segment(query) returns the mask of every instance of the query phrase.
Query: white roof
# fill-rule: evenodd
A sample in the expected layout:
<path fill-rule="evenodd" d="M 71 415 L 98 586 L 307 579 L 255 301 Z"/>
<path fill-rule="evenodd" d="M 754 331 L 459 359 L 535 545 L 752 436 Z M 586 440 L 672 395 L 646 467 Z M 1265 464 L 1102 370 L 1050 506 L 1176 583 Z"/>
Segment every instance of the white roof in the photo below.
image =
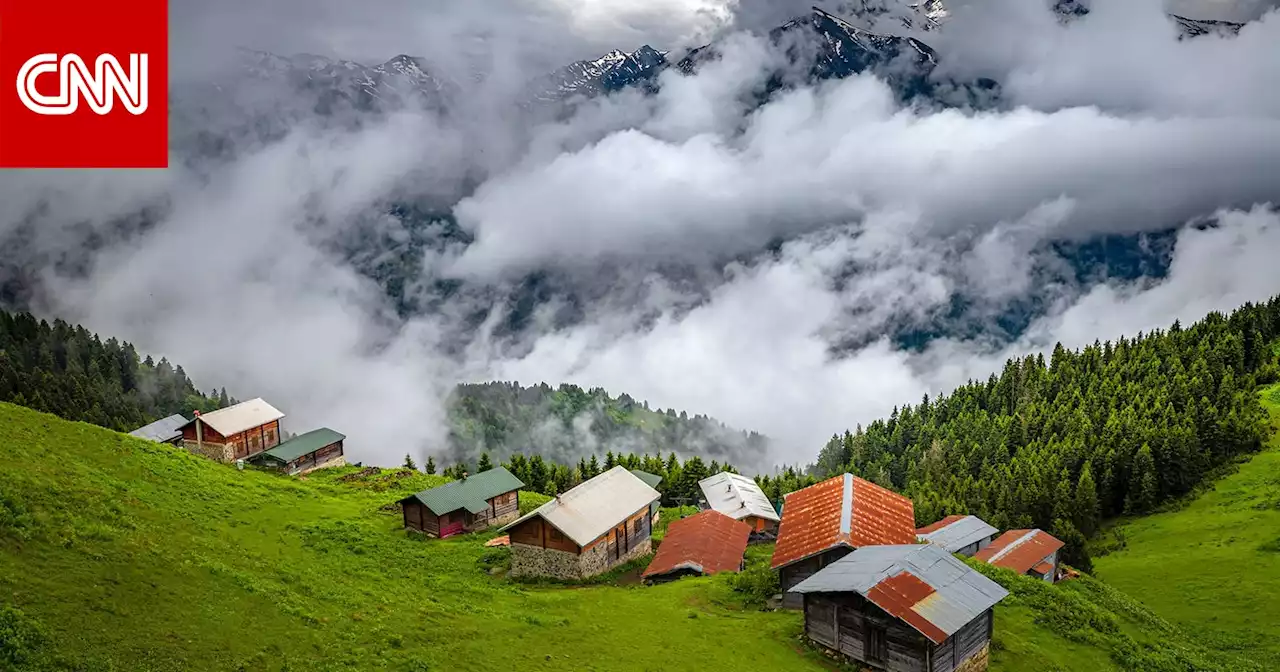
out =
<path fill-rule="evenodd" d="M 917 535 L 918 540 L 940 546 L 949 552 L 955 553 L 970 545 L 977 543 L 984 539 L 992 537 L 997 534 L 998 530 L 978 517 L 970 515 L 928 533 Z"/>
<path fill-rule="evenodd" d="M 580 546 L 585 546 L 624 521 L 632 514 L 647 507 L 661 496 L 659 492 L 646 484 L 624 467 L 616 466 L 571 489 L 501 529 L 508 530 L 535 516 L 541 517 Z"/>
<path fill-rule="evenodd" d="M 700 480 L 699 485 L 709 506 L 713 509 L 734 519 L 740 519 L 751 516 L 773 521 L 780 520 L 773 506 L 761 489 L 753 479 L 729 472 L 722 472 Z"/>
<path fill-rule="evenodd" d="M 199 419 L 225 437 L 280 419 L 285 415 L 260 398 L 256 398 L 208 413 L 199 415 Z"/>

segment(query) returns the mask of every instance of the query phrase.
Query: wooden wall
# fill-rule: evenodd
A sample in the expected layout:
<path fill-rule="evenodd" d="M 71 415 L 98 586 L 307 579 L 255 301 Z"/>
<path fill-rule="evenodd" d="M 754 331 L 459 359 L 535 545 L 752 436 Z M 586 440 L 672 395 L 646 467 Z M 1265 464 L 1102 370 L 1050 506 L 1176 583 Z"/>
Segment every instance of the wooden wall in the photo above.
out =
<path fill-rule="evenodd" d="M 852 550 L 847 547 L 839 546 L 779 569 L 781 588 L 783 592 L 783 607 L 787 608 L 798 609 L 802 607 L 802 595 L 786 592 L 824 567 L 847 555 Z"/>
<path fill-rule="evenodd" d="M 806 635 L 812 640 L 853 660 L 863 662 L 891 672 L 928 672 L 932 644 L 919 633 L 899 619 L 893 617 L 855 593 L 835 593 L 831 594 L 810 594 L 803 596 Z"/>
<path fill-rule="evenodd" d="M 989 641 L 993 628 L 993 612 L 989 609 L 980 616 L 963 627 L 944 642 L 934 646 L 932 654 L 933 665 L 932 672 L 953 672 L 964 662 L 979 652 Z"/>
<path fill-rule="evenodd" d="M 279 421 L 277 420 L 227 437 L 223 436 L 207 424 L 202 422 L 200 442 L 211 444 L 228 446 L 230 455 L 233 459 L 247 457 L 276 446 L 280 443 L 279 430 Z M 198 441 L 194 422 L 183 428 L 183 440 L 193 442 Z"/>
<path fill-rule="evenodd" d="M 417 501 L 411 499 L 402 504 L 405 528 L 421 531 L 437 537 L 439 533 L 439 518 L 424 505 Z"/>
<path fill-rule="evenodd" d="M 580 554 L 583 550 L 576 543 L 564 536 L 561 532 L 538 516 L 534 516 L 518 526 L 510 529 L 510 538 L 512 543 L 516 543 L 562 551 L 574 554 Z"/>

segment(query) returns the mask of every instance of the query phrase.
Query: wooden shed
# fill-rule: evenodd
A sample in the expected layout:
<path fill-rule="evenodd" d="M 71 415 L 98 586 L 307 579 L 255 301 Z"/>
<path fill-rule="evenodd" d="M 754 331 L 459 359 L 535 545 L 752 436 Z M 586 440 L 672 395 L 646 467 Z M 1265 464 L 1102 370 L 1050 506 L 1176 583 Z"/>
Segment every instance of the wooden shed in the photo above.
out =
<path fill-rule="evenodd" d="M 655 556 L 641 576 L 653 584 L 691 575 L 708 575 L 723 572 L 738 572 L 743 568 L 744 556 L 752 530 L 749 525 L 713 510 L 706 510 L 685 518 L 671 522 Z"/>
<path fill-rule="evenodd" d="M 990 545 L 998 530 L 978 517 L 969 515 L 951 515 L 930 525 L 917 529 L 917 541 L 937 545 L 952 553 L 967 556 L 971 556 Z"/>
<path fill-rule="evenodd" d="M 1039 529 L 1024 529 L 1005 532 L 983 549 L 974 555 L 976 559 L 1050 582 L 1057 581 L 1059 573 L 1059 551 L 1066 544 L 1051 535 Z"/>
<path fill-rule="evenodd" d="M 269 468 L 277 469 L 290 474 L 303 474 L 319 468 L 345 465 L 344 450 L 345 435 L 328 428 L 319 428 L 285 441 L 274 447 L 249 458 L 250 462 Z"/>
<path fill-rule="evenodd" d="M 596 575 L 651 552 L 651 505 L 661 497 L 656 490 L 622 466 L 616 466 L 555 497 L 550 501 L 503 528 L 509 534 L 512 553 L 511 576 L 542 576 L 566 579 L 579 579 Z"/>
<path fill-rule="evenodd" d="M 518 492 L 525 484 L 503 467 L 498 466 L 486 471 L 444 484 L 400 500 L 406 529 L 420 531 L 429 536 L 441 538 L 476 531 L 515 520 L 519 516 Z"/>
<path fill-rule="evenodd" d="M 703 479 L 698 482 L 706 507 L 748 524 L 752 530 L 753 541 L 767 541 L 776 538 L 780 517 L 767 497 L 754 479 L 730 472 L 722 472 Z"/>
<path fill-rule="evenodd" d="M 846 473 L 787 495 L 771 566 L 779 572 L 784 607 L 798 608 L 802 605 L 799 595 L 788 592 L 790 588 L 857 548 L 868 546 L 913 544 L 917 540 L 912 500 L 876 484 Z"/>
<path fill-rule="evenodd" d="M 802 597 L 806 637 L 816 644 L 864 666 L 891 672 L 978 672 L 987 668 L 994 621 L 993 606 L 1009 594 L 1005 589 L 963 563 L 937 545 L 863 546 L 797 584 L 792 591 Z"/>
<path fill-rule="evenodd" d="M 175 414 L 151 423 L 130 432 L 131 436 L 150 440 L 155 442 L 181 445 L 183 436 L 182 429 L 189 421 L 181 414 Z"/>
<path fill-rule="evenodd" d="M 183 447 L 191 451 L 222 462 L 230 462 L 255 455 L 281 443 L 279 421 L 285 415 L 260 398 L 256 398 L 205 414 L 195 413 L 195 417 L 181 428 Z"/>
<path fill-rule="evenodd" d="M 631 468 L 630 472 L 650 487 L 657 490 L 659 485 L 663 480 L 661 476 L 640 470 Z M 661 499 L 655 501 L 650 505 L 651 519 L 651 526 L 656 526 L 660 517 Z"/>

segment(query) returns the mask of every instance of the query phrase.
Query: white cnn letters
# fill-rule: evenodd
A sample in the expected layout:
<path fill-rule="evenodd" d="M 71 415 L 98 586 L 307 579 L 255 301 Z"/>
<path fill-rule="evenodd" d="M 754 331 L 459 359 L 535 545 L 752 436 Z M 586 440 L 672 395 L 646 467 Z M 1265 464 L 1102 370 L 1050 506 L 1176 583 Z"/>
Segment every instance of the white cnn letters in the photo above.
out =
<path fill-rule="evenodd" d="M 148 106 L 148 54 L 130 53 L 128 72 L 112 54 L 99 55 L 92 72 L 79 55 L 46 53 L 34 56 L 25 62 L 19 70 L 16 83 L 17 93 L 23 104 L 33 112 L 43 115 L 69 115 L 76 112 L 82 97 L 93 112 L 101 116 L 110 113 L 117 98 L 126 111 L 136 116 L 145 112 Z M 58 87 L 56 95 L 41 94 L 36 86 L 36 80 L 43 75 L 58 75 Z"/>

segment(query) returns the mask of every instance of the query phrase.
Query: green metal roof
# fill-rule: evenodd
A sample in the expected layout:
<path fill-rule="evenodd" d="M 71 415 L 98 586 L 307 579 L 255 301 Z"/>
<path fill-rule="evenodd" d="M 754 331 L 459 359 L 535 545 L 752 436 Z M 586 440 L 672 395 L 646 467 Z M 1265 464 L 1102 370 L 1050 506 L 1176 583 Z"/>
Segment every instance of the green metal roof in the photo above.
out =
<path fill-rule="evenodd" d="M 641 480 L 647 485 L 652 488 L 657 489 L 658 485 L 662 480 L 662 477 L 657 475 L 636 469 L 631 469 L 631 473 Z"/>
<path fill-rule="evenodd" d="M 259 454 L 257 457 L 262 458 L 270 457 L 286 463 L 345 439 L 345 435 L 327 428 L 320 428 L 295 437 Z"/>
<path fill-rule="evenodd" d="M 455 480 L 438 487 L 421 492 L 404 499 L 416 499 L 438 516 L 460 509 L 465 509 L 472 513 L 479 513 L 488 508 L 488 500 L 498 495 L 522 488 L 525 484 L 503 467 L 498 466 L 484 472 L 469 476 L 464 480 Z"/>

